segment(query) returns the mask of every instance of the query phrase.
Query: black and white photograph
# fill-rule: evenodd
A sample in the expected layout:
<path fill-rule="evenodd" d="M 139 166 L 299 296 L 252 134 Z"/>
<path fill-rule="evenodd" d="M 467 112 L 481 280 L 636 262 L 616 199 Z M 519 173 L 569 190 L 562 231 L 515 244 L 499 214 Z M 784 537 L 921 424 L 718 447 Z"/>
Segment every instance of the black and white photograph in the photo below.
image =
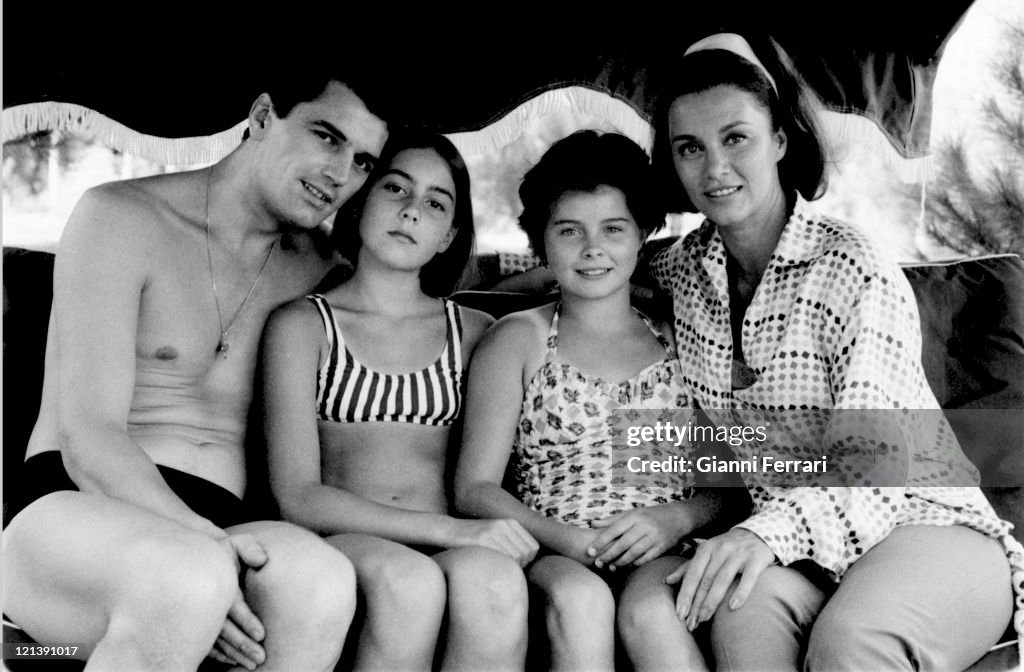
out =
<path fill-rule="evenodd" d="M 1024 4 L 1019 0 L 780 2 L 536 6 L 248 6 L 6 5 L 3 9 L 3 532 L 0 546 L 3 672 L 702 671 L 992 672 L 1023 669 L 1024 611 Z"/>

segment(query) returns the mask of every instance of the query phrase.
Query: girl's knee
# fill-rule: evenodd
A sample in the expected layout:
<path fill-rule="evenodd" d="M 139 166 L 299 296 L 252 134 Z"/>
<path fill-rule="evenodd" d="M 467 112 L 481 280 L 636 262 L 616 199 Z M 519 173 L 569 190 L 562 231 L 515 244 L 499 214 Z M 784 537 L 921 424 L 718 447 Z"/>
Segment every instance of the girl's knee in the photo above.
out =
<path fill-rule="evenodd" d="M 295 578 L 305 578 L 311 586 L 321 588 L 325 586 L 336 588 L 350 593 L 355 584 L 355 571 L 350 561 L 342 552 L 328 544 L 316 535 L 311 534 L 298 536 L 283 543 L 278 542 L 265 546 L 268 556 L 268 561 L 260 571 L 269 570 L 271 574 L 276 572 L 284 574 L 291 580 Z"/>
<path fill-rule="evenodd" d="M 449 599 L 454 607 L 464 611 L 468 607 L 472 612 L 486 618 L 496 618 L 511 625 L 526 617 L 528 605 L 528 591 L 526 579 L 522 570 L 514 560 L 496 552 L 489 552 L 484 549 L 469 549 L 468 554 L 460 555 L 456 561 L 447 563 L 445 573 L 447 581 Z"/>
<path fill-rule="evenodd" d="M 589 619 L 614 618 L 615 608 L 615 600 L 609 587 L 599 576 L 587 571 L 581 571 L 561 575 L 545 584 L 542 589 L 545 595 L 549 612 L 554 612 L 555 616 L 570 617 L 584 617 Z"/>
<path fill-rule="evenodd" d="M 254 600 L 263 603 L 271 602 L 280 607 L 292 605 L 302 613 L 315 614 L 322 620 L 350 622 L 355 609 L 356 579 L 351 562 L 340 552 L 315 535 L 296 528 L 296 531 L 280 529 L 267 536 L 260 535 L 258 539 L 267 554 L 267 562 L 261 567 L 246 573 L 245 583 L 247 595 L 254 595 Z"/>
<path fill-rule="evenodd" d="M 668 586 L 663 584 L 659 586 L 644 586 L 626 587 L 619 599 L 616 612 L 617 627 L 624 638 L 662 631 L 668 625 L 678 624 L 679 620 L 675 611 L 674 591 Z"/>
<path fill-rule="evenodd" d="M 618 600 L 616 616 L 619 630 L 625 633 L 641 633 L 677 623 L 678 619 L 675 610 L 676 587 L 665 584 L 665 578 L 681 564 L 682 558 L 665 556 L 638 568 L 630 575 Z"/>
<path fill-rule="evenodd" d="M 443 613 L 446 602 L 446 580 L 440 568 L 431 558 L 410 549 L 376 557 L 362 564 L 359 569 L 358 580 L 360 591 L 365 597 L 368 609 L 382 613 L 390 613 L 408 618 L 417 616 L 432 617 Z"/>

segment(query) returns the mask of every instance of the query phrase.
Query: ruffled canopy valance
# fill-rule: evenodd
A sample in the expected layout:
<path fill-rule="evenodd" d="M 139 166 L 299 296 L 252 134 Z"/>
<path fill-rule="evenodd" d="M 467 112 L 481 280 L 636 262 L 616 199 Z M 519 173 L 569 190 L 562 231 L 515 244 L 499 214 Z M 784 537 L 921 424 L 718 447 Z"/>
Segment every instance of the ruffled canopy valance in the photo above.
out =
<path fill-rule="evenodd" d="M 48 6 L 45 14 L 31 3 L 9 3 L 4 7 L 3 141 L 47 130 L 78 130 L 118 150 L 165 163 L 192 164 L 216 160 L 237 145 L 247 109 L 260 90 L 266 70 L 302 67 L 313 59 L 334 59 L 373 75 L 409 118 L 446 133 L 468 154 L 491 150 L 514 140 L 531 121 L 552 111 L 570 110 L 599 116 L 646 147 L 649 143 L 653 69 L 696 39 L 717 30 L 770 31 L 826 105 L 825 123 L 835 132 L 876 142 L 879 148 L 912 163 L 928 154 L 932 83 L 944 45 L 971 4 L 970 0 L 948 0 L 940 3 L 861 1 L 840 3 L 721 3 L 723 7 L 696 7 L 697 3 L 677 2 L 667 9 L 627 2 L 606 10 L 580 8 L 578 15 L 513 5 L 462 10 L 424 7 L 413 16 L 391 6 L 355 17 L 350 3 L 297 7 L 279 3 L 227 17 L 179 4 L 161 5 L 159 13 L 130 11 L 124 4 L 105 11 L 93 4 L 57 11 Z M 297 24 L 275 18 L 300 12 L 306 13 Z"/>

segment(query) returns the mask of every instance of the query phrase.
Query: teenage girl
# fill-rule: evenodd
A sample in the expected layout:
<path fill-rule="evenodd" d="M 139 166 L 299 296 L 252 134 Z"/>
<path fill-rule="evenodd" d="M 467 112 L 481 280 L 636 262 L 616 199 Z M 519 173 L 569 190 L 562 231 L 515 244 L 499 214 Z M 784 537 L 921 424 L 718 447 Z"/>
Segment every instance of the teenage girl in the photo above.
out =
<path fill-rule="evenodd" d="M 285 518 L 316 531 L 348 556 L 356 568 L 362 616 L 354 669 L 430 669 L 445 615 L 446 642 L 440 655 L 442 667 L 465 669 L 523 669 L 526 643 L 526 585 L 520 566 L 531 560 L 538 545 L 518 522 L 503 520 L 465 520 L 450 516 L 445 480 L 451 434 L 461 416 L 463 379 L 472 352 L 492 318 L 442 298 L 452 291 L 472 251 L 474 234 L 467 168 L 457 150 L 442 136 L 408 132 L 391 138 L 361 196 L 335 226 L 340 252 L 356 266 L 352 277 L 332 289 L 288 304 L 271 316 L 264 338 L 265 410 L 272 489 Z"/>

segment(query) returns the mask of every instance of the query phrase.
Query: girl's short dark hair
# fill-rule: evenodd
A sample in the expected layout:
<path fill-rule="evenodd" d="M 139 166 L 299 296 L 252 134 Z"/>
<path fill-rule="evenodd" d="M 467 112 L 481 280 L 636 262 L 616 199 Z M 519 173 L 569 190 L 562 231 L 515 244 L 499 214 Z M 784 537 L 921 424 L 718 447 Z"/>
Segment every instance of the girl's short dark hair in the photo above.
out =
<path fill-rule="evenodd" d="M 783 129 L 787 138 L 787 151 L 779 165 L 780 182 L 786 194 L 797 190 L 806 200 L 815 200 L 824 193 L 827 185 L 825 148 L 817 121 L 813 97 L 774 42 L 767 38 L 759 42 L 755 39 L 748 39 L 759 58 L 776 82 L 777 91 L 759 67 L 731 51 L 716 49 L 699 51 L 665 62 L 656 76 L 656 96 L 652 161 L 664 213 L 697 212 L 679 179 L 674 166 L 668 120 L 671 105 L 681 96 L 706 91 L 721 85 L 729 85 L 751 94 L 768 113 L 774 130 Z"/>
<path fill-rule="evenodd" d="M 645 238 L 664 225 L 664 217 L 657 204 L 650 164 L 646 153 L 633 141 L 618 133 L 601 133 L 583 129 L 553 144 L 534 167 L 528 171 L 519 189 L 523 210 L 518 221 L 520 227 L 527 235 L 534 253 L 546 262 L 546 252 L 544 248 L 544 233 L 552 211 L 562 196 L 571 192 L 593 193 L 601 186 L 613 187 L 623 192 L 628 209 Z"/>
<path fill-rule="evenodd" d="M 455 204 L 452 225 L 456 234 L 446 250 L 437 254 L 420 270 L 421 289 L 428 295 L 438 297 L 448 296 L 457 288 L 474 250 L 475 236 L 469 173 L 463 158 L 455 146 L 441 134 L 415 129 L 397 129 L 391 133 L 379 160 L 362 188 L 341 207 L 336 215 L 332 236 L 336 247 L 345 258 L 353 264 L 357 264 L 361 241 L 359 234 L 359 223 L 368 194 L 389 168 L 395 156 L 406 149 L 429 149 L 435 151 L 447 165 L 455 187 Z"/>

